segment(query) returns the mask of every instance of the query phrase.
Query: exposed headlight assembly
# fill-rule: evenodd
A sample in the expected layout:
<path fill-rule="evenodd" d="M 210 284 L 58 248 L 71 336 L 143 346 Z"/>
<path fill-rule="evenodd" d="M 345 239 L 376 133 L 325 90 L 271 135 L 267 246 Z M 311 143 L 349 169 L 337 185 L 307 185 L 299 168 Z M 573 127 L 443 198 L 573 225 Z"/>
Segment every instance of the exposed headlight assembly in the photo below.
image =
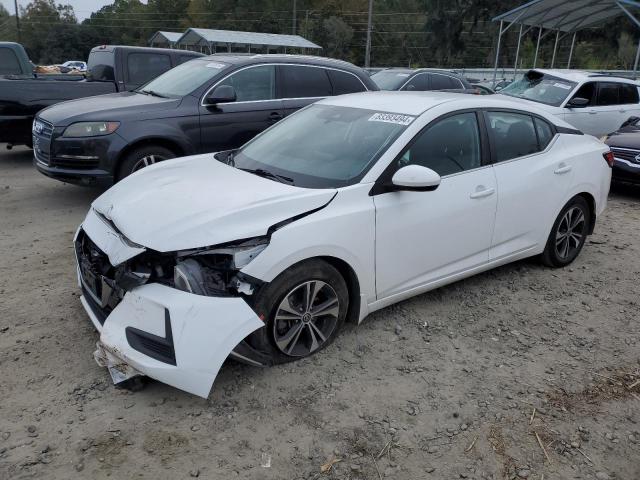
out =
<path fill-rule="evenodd" d="M 116 131 L 120 124 L 119 122 L 79 122 L 71 125 L 66 128 L 63 134 L 63 137 L 85 137 L 102 136 L 110 134 Z"/>
<path fill-rule="evenodd" d="M 238 272 L 259 255 L 268 245 L 268 237 L 259 237 L 238 243 L 234 243 L 208 249 L 183 252 L 178 252 L 178 260 L 174 268 L 174 285 L 177 289 L 200 295 L 216 296 L 227 295 L 235 291 L 243 290 L 243 293 L 248 293 L 247 289 L 243 288 L 242 283 L 238 278 Z"/>

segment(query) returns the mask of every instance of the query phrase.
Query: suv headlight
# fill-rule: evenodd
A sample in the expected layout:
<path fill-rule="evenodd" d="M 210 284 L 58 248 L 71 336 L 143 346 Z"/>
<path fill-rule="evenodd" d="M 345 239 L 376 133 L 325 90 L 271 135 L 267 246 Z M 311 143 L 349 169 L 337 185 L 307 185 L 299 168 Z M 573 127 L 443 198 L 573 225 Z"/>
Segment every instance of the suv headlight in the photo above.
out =
<path fill-rule="evenodd" d="M 201 295 L 215 296 L 228 294 L 230 289 L 237 288 L 237 276 L 240 270 L 246 266 L 262 252 L 268 245 L 268 237 L 259 237 L 238 243 L 233 243 L 208 249 L 182 252 L 178 252 L 178 260 L 174 268 L 174 287 L 180 290 Z"/>
<path fill-rule="evenodd" d="M 120 124 L 119 122 L 79 122 L 71 125 L 66 128 L 63 134 L 63 137 L 88 137 L 108 135 L 116 131 Z"/>

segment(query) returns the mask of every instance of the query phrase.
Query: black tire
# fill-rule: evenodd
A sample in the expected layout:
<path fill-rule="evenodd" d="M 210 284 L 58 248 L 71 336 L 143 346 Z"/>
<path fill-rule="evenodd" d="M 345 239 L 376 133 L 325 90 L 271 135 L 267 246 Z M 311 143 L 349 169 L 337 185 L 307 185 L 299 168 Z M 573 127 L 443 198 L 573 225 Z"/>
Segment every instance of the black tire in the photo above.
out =
<path fill-rule="evenodd" d="M 581 196 L 576 196 L 569 201 L 562 210 L 555 221 L 548 238 L 544 251 L 541 256 L 542 262 L 547 266 L 555 268 L 565 267 L 574 261 L 582 249 L 586 240 L 591 222 L 591 210 L 586 200 Z"/>
<path fill-rule="evenodd" d="M 309 260 L 296 265 L 285 271 L 257 292 L 254 308 L 258 315 L 265 320 L 266 328 L 260 330 L 248 338 L 249 343 L 255 348 L 267 354 L 271 359 L 273 364 L 285 363 L 309 356 L 321 350 L 331 343 L 344 323 L 349 306 L 349 293 L 344 277 L 332 266 L 323 260 Z M 313 308 L 299 314 L 299 320 L 294 320 L 292 316 L 280 309 L 286 298 L 288 308 L 296 305 L 296 299 L 300 297 L 300 307 L 304 300 L 301 295 L 307 291 L 305 285 L 311 283 L 317 286 L 326 285 L 318 288 L 312 308 L 330 304 L 330 300 L 334 294 L 338 304 L 330 310 L 338 311 L 334 318 L 333 314 L 320 315 L 316 317 L 311 313 Z M 283 347 L 287 333 L 293 332 L 295 327 L 300 330 L 296 343 L 290 349 Z M 292 318 L 283 320 L 283 313 Z M 314 345 L 312 333 L 316 340 Z M 317 331 L 323 336 L 323 341 Z M 295 335 L 292 338 L 292 346 Z"/>
<path fill-rule="evenodd" d="M 147 145 L 145 146 L 139 147 L 126 154 L 123 160 L 120 164 L 116 176 L 116 181 L 119 181 L 147 165 L 144 165 L 146 159 L 147 163 L 153 160 L 151 163 L 162 161 L 176 157 L 176 154 L 170 149 L 157 145 Z"/>

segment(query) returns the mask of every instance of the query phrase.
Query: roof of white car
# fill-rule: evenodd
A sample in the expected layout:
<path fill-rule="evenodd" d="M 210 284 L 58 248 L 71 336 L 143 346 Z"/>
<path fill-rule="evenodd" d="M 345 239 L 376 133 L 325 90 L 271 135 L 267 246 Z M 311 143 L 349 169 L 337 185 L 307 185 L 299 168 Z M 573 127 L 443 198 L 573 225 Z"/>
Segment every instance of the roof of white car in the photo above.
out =
<path fill-rule="evenodd" d="M 579 70 L 557 69 L 536 69 L 536 71 L 569 81 L 578 83 L 587 81 L 604 80 L 609 79 L 615 81 L 620 81 L 624 83 L 632 83 L 637 84 L 634 80 L 622 77 L 606 74 L 601 74 Z"/>
<path fill-rule="evenodd" d="M 446 103 L 451 103 L 451 110 L 482 108 L 510 108 L 542 114 L 542 111 L 534 106 L 529 102 L 525 102 L 500 95 L 475 95 L 462 93 L 429 91 L 423 92 L 383 91 L 376 91 L 329 97 L 316 103 L 322 104 L 366 109 L 376 111 L 417 116 L 434 107 Z"/>

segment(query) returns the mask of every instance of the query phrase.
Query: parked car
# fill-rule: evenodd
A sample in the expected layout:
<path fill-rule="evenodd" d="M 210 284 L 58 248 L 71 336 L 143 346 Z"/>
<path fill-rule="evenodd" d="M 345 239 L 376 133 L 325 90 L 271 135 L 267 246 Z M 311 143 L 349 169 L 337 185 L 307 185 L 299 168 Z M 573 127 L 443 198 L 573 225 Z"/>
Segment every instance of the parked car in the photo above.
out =
<path fill-rule="evenodd" d="M 88 79 L 81 75 L 34 75 L 32 70 L 26 71 L 29 62 L 24 49 L 0 50 L 0 57 L 12 55 L 16 57 L 11 61 L 20 63 L 23 73 L 0 77 L 0 143 L 32 145 L 32 125 L 35 114 L 41 109 L 66 100 L 134 89 L 173 67 L 193 58 L 203 56 L 199 53 L 180 50 L 119 46 L 100 46 L 92 49 L 88 61 Z M 24 59 L 18 60 L 17 54 L 24 54 Z"/>
<path fill-rule="evenodd" d="M 258 133 L 289 114 L 326 96 L 377 89 L 364 70 L 345 62 L 317 57 L 288 55 L 215 55 L 193 61 L 169 71 L 135 91 L 66 102 L 44 110 L 36 117 L 34 139 L 39 145 L 34 151 L 36 168 L 46 175 L 63 181 L 84 184 L 96 183 L 111 184 L 144 167 L 156 162 L 186 155 L 216 151 L 239 147 Z"/>
<path fill-rule="evenodd" d="M 450 90 L 472 90 L 473 88 L 469 82 L 462 76 L 446 70 L 430 69 L 421 69 L 391 68 L 378 72 L 371 76 L 372 79 L 378 86 L 382 90 L 417 91 Z"/>
<path fill-rule="evenodd" d="M 577 257 L 606 204 L 610 182 L 612 157 L 608 147 L 543 110 L 495 96 L 475 96 L 450 93 L 374 92 L 327 98 L 288 117 L 237 150 L 189 157 L 154 165 L 130 176 L 104 193 L 92 205 L 74 240 L 84 309 L 101 335 L 96 357 L 118 381 L 142 374 L 206 398 L 226 356 L 257 365 L 278 364 L 315 354 L 333 340 L 345 321 L 359 322 L 377 309 L 485 270 L 536 254 L 550 267 L 565 267 Z"/>
<path fill-rule="evenodd" d="M 87 72 L 87 63 L 83 61 L 67 61 L 59 66 L 61 72 L 66 73 L 72 71 Z"/>
<path fill-rule="evenodd" d="M 495 91 L 490 88 L 489 87 L 482 84 L 477 83 L 475 84 L 471 84 L 472 88 L 476 89 L 480 95 L 491 95 L 495 93 Z"/>
<path fill-rule="evenodd" d="M 617 181 L 640 184 L 640 117 L 631 117 L 617 131 L 612 133 L 606 137 L 605 143 L 610 146 L 614 156 L 614 162 L 612 172 L 612 179 Z"/>
<path fill-rule="evenodd" d="M 563 119 L 584 133 L 600 137 L 618 129 L 622 123 L 631 116 L 640 116 L 640 100 L 638 92 L 639 83 L 629 79 L 607 75 L 576 71 L 546 70 L 530 70 L 522 78 L 501 90 L 498 94 L 517 98 L 525 102 L 534 104 Z"/>

